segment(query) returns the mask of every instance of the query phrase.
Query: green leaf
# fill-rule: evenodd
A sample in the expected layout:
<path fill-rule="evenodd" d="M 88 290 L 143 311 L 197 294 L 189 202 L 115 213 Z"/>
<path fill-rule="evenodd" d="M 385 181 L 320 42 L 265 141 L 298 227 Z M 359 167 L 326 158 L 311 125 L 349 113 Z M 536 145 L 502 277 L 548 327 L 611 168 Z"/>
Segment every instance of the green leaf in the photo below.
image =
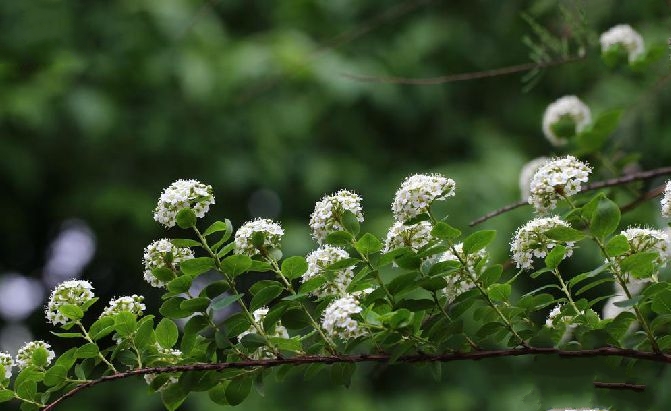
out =
<path fill-rule="evenodd" d="M 420 287 L 429 291 L 434 291 L 439 290 L 445 288 L 447 284 L 446 280 L 442 277 L 431 277 L 422 279 L 417 283 Z"/>
<path fill-rule="evenodd" d="M 420 273 L 413 271 L 411 272 L 402 274 L 393 279 L 387 286 L 388 290 L 393 294 L 397 294 L 406 289 L 412 287 L 415 283 L 415 279 Z"/>
<path fill-rule="evenodd" d="M 581 231 L 568 227 L 559 226 L 547 230 L 543 233 L 549 238 L 561 242 L 576 242 L 582 240 L 585 236 Z"/>
<path fill-rule="evenodd" d="M 171 297 L 163 303 L 159 309 L 159 311 L 163 316 L 171 318 L 182 318 L 187 317 L 192 314 L 190 311 L 184 310 L 180 308 L 182 302 L 186 299 L 182 297 Z"/>
<path fill-rule="evenodd" d="M 164 348 L 172 348 L 176 344 L 178 337 L 178 330 L 176 325 L 171 319 L 165 318 L 161 320 L 156 328 L 155 333 L 157 342 Z"/>
<path fill-rule="evenodd" d="M 617 128 L 623 110 L 616 109 L 614 110 L 606 111 L 598 116 L 596 120 L 590 128 L 578 134 L 576 139 L 578 147 L 580 148 L 583 153 L 591 153 L 600 149 L 608 138 Z"/>
<path fill-rule="evenodd" d="M 214 260 L 209 257 L 199 257 L 191 259 L 180 262 L 180 271 L 189 276 L 194 277 L 203 273 L 209 271 L 214 268 Z"/>
<path fill-rule="evenodd" d="M 83 334 L 79 332 L 50 332 L 54 335 L 61 338 L 83 338 Z"/>
<path fill-rule="evenodd" d="M 299 294 L 307 294 L 317 289 L 323 285 L 327 280 L 326 276 L 321 275 L 312 278 L 307 281 L 303 282 L 299 289 Z"/>
<path fill-rule="evenodd" d="M 410 311 L 414 312 L 432 309 L 435 307 L 435 301 L 428 299 L 404 299 L 396 302 L 395 308 L 399 309 L 400 308 L 404 308 Z"/>
<path fill-rule="evenodd" d="M 200 242 L 192 239 L 171 239 L 170 241 L 174 246 L 182 248 L 197 247 L 201 247 L 202 245 Z"/>
<path fill-rule="evenodd" d="M 501 264 L 498 264 L 487 267 L 478 278 L 479 281 L 485 288 L 492 284 L 496 283 L 500 278 L 502 274 L 503 270 L 503 266 Z"/>
<path fill-rule="evenodd" d="M 9 401 L 14 398 L 14 392 L 10 390 L 4 389 L 0 389 L 0 403 Z"/>
<path fill-rule="evenodd" d="M 124 337 L 129 336 L 134 333 L 137 319 L 135 315 L 129 312 L 120 312 L 114 316 L 114 330 L 120 335 Z"/>
<path fill-rule="evenodd" d="M 671 314 L 671 290 L 665 289 L 655 294 L 652 300 L 651 308 L 655 313 L 660 314 Z"/>
<path fill-rule="evenodd" d="M 348 210 L 345 210 L 342 216 L 342 223 L 344 228 L 350 233 L 354 236 L 358 236 L 360 229 L 360 224 L 355 214 Z"/>
<path fill-rule="evenodd" d="M 229 306 L 240 299 L 244 296 L 241 294 L 234 294 L 232 295 L 228 295 L 221 298 L 217 298 L 212 301 L 211 308 L 214 310 L 220 310 L 225 308 Z"/>
<path fill-rule="evenodd" d="M 237 405 L 244 401 L 249 394 L 251 389 L 252 383 L 252 378 L 246 377 L 237 377 L 232 379 L 226 388 L 225 392 L 225 396 L 227 401 L 230 405 Z"/>
<path fill-rule="evenodd" d="M 228 383 L 228 381 L 223 381 L 208 391 L 208 395 L 211 401 L 219 405 L 230 405 L 227 400 L 225 394 Z"/>
<path fill-rule="evenodd" d="M 224 272 L 233 277 L 237 276 L 248 271 L 252 265 L 252 261 L 250 257 L 245 255 L 237 254 L 225 258 L 221 263 L 221 267 Z"/>
<path fill-rule="evenodd" d="M 184 208 L 177 213 L 175 220 L 177 224 L 180 228 L 185 229 L 195 227 L 196 221 L 196 217 L 195 213 L 192 209 L 188 208 Z"/>
<path fill-rule="evenodd" d="M 466 254 L 471 254 L 476 252 L 484 248 L 493 241 L 496 235 L 496 230 L 483 230 L 473 233 L 466 238 L 463 243 L 463 249 Z"/>
<path fill-rule="evenodd" d="M 76 352 L 76 357 L 79 358 L 94 358 L 98 356 L 99 352 L 98 346 L 94 343 L 88 343 L 78 348 Z"/>
<path fill-rule="evenodd" d="M 655 252 L 646 252 L 634 254 L 625 258 L 620 262 L 620 266 L 623 272 L 631 274 L 634 277 L 640 279 L 650 277 L 655 271 L 654 261 L 659 257 L 659 254 Z"/>
<path fill-rule="evenodd" d="M 358 252 L 364 255 L 375 253 L 379 251 L 383 248 L 382 242 L 374 235 L 370 233 L 366 233 L 355 243 L 355 247 Z"/>
<path fill-rule="evenodd" d="M 153 343 L 155 339 L 154 334 L 153 321 L 153 317 L 144 317 L 139 323 L 136 331 L 134 337 L 134 342 L 137 347 L 146 347 Z"/>
<path fill-rule="evenodd" d="M 200 312 L 204 312 L 209 307 L 211 300 L 206 297 L 196 297 L 198 298 L 188 299 L 180 303 L 180 309 L 193 313 Z"/>
<path fill-rule="evenodd" d="M 216 221 L 208 227 L 203 233 L 203 236 L 207 237 L 208 236 L 214 233 L 228 230 L 228 226 L 225 222 L 221 221 Z"/>
<path fill-rule="evenodd" d="M 250 308 L 252 311 L 262 307 L 266 305 L 271 301 L 277 297 L 283 292 L 283 288 L 278 286 L 269 286 L 263 288 L 257 293 L 253 297 L 250 304 Z"/>
<path fill-rule="evenodd" d="M 160 268 L 156 268 L 151 271 L 153 276 L 159 280 L 163 282 L 168 282 L 172 280 L 176 277 L 175 273 L 170 269 L 166 267 L 158 267 Z"/>
<path fill-rule="evenodd" d="M 39 367 L 44 367 L 49 364 L 48 363 L 48 354 L 47 350 L 41 347 L 32 352 L 32 363 Z"/>
<path fill-rule="evenodd" d="M 552 269 L 557 268 L 566 255 L 567 248 L 561 245 L 557 245 L 549 252 L 545 258 L 545 263 L 547 267 Z"/>
<path fill-rule="evenodd" d="M 353 235 L 346 231 L 336 231 L 328 234 L 325 241 L 327 244 L 339 246 L 346 246 L 350 244 L 353 240 Z"/>
<path fill-rule="evenodd" d="M 351 267 L 355 265 L 361 261 L 360 259 L 356 258 L 344 258 L 342 259 L 337 261 L 332 264 L 329 265 L 325 268 L 328 270 L 340 270 L 342 269 Z"/>
<path fill-rule="evenodd" d="M 498 302 L 503 302 L 508 301 L 511 294 L 511 285 L 506 283 L 496 283 L 489 286 L 487 290 L 487 293 L 491 300 Z"/>
<path fill-rule="evenodd" d="M 630 250 L 630 246 L 627 239 L 624 235 L 620 234 L 611 238 L 606 245 L 605 248 L 607 255 L 611 257 L 614 257 L 622 255 L 626 253 Z"/>
<path fill-rule="evenodd" d="M 83 318 L 84 313 L 80 307 L 76 305 L 72 304 L 63 304 L 58 307 L 58 311 L 69 319 L 73 321 L 77 321 Z"/>
<path fill-rule="evenodd" d="M 287 279 L 292 280 L 301 276 L 306 272 L 308 268 L 308 264 L 304 257 L 300 256 L 293 256 L 284 260 L 281 265 L 281 272 Z"/>
<path fill-rule="evenodd" d="M 619 224 L 621 215 L 619 207 L 614 202 L 609 199 L 604 197 L 605 198 L 601 198 L 592 216 L 590 223 L 590 230 L 592 234 L 598 238 L 604 238 L 614 232 L 617 228 Z"/>
<path fill-rule="evenodd" d="M 267 272 L 272 270 L 272 266 L 270 263 L 263 261 L 256 260 L 252 259 L 252 264 L 249 269 L 248 271 L 251 272 Z"/>
<path fill-rule="evenodd" d="M 331 368 L 331 376 L 332 382 L 338 385 L 344 385 L 345 387 L 349 387 L 351 382 L 351 378 L 356 368 L 355 363 L 346 362 L 344 363 L 338 363 L 334 364 Z"/>
<path fill-rule="evenodd" d="M 185 275 L 176 278 L 172 280 L 167 284 L 167 288 L 170 292 L 177 293 L 183 293 L 187 292 L 190 288 L 192 283 L 192 279 L 189 275 Z"/>
<path fill-rule="evenodd" d="M 177 410 L 184 401 L 188 395 L 188 392 L 178 383 L 169 385 L 164 389 L 162 389 L 161 394 L 162 400 L 165 406 L 168 411 L 173 411 Z"/>
<path fill-rule="evenodd" d="M 431 235 L 435 238 L 446 240 L 453 240 L 461 236 L 461 231 L 444 222 L 436 222 L 432 229 Z"/>
<path fill-rule="evenodd" d="M 636 295 L 629 299 L 622 301 L 617 301 L 613 303 L 616 306 L 622 308 L 626 308 L 631 307 L 637 304 L 642 300 L 643 296 L 644 295 Z"/>

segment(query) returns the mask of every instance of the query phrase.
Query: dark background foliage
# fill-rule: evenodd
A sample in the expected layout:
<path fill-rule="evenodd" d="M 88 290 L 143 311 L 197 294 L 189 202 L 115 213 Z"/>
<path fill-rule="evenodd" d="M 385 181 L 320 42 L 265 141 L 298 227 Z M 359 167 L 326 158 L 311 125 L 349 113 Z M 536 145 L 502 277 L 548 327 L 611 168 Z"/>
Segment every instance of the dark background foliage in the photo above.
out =
<path fill-rule="evenodd" d="M 671 156 L 668 89 L 662 76 L 669 71 L 666 58 L 639 74 L 626 67 L 610 69 L 600 60 L 597 35 L 614 24 L 627 22 L 640 31 L 649 47 L 667 41 L 670 9 L 666 2 L 560 1 L 314 1 L 122 0 L 111 1 L 26 0 L 0 2 L 0 188 L 0 292 L 0 348 L 11 350 L 32 336 L 53 341 L 57 352 L 68 347 L 50 336 L 38 303 L 22 309 L 27 300 L 40 301 L 55 281 L 81 276 L 93 282 L 102 300 L 129 293 L 146 294 L 149 312 L 157 311 L 160 293 L 142 281 L 142 248 L 156 238 L 181 235 L 178 229 L 165 231 L 150 218 L 160 191 L 177 178 L 195 178 L 214 186 L 217 203 L 206 221 L 227 217 L 237 226 L 256 215 L 279 219 L 286 228 L 285 256 L 314 248 L 306 223 L 316 199 L 340 188 L 351 188 L 363 195 L 367 230 L 383 235 L 391 220 L 389 205 L 395 189 L 406 175 L 416 172 L 442 172 L 458 181 L 458 196 L 448 202 L 451 224 L 467 230 L 468 221 L 518 198 L 517 175 L 524 162 L 553 151 L 539 129 L 545 105 L 565 94 L 578 94 L 597 114 L 611 108 L 625 108 L 622 124 L 608 145 L 640 154 L 639 168 L 647 169 L 668 164 Z M 590 385 L 594 369 L 615 381 L 663 379 L 669 371 L 647 364 L 618 368 L 613 360 L 569 361 L 531 358 L 443 365 L 441 382 L 435 382 L 428 366 L 362 366 L 349 390 L 331 387 L 325 374 L 306 382 L 297 374 L 278 384 L 270 377 L 263 397 L 255 394 L 240 409 L 365 409 L 536 410 L 540 407 L 619 404 L 616 409 L 668 409 L 670 400 L 663 384 L 640 394 L 595 391 Z M 526 12 L 555 35 L 568 38 L 574 34 L 558 9 L 583 10 L 590 36 L 585 59 L 545 70 L 536 86 L 526 93 L 522 74 L 435 85 L 403 85 L 356 81 L 345 74 L 422 77 L 483 70 L 529 62 L 529 50 L 521 38 L 535 35 L 521 15 Z M 62 409 L 114 409 L 139 410 L 160 409 L 159 399 L 146 395 L 143 381 L 127 381 L 102 386 L 66 403 Z M 506 258 L 509 233 L 532 215 L 527 207 L 484 224 L 501 231 L 491 252 L 500 260 Z M 646 204 L 628 219 L 655 225 L 655 204 Z M 202 396 L 194 396 L 183 409 L 202 410 L 214 407 Z M 589 266 L 595 258 L 584 252 L 575 264 Z M 523 278 L 518 291 L 533 285 Z"/>

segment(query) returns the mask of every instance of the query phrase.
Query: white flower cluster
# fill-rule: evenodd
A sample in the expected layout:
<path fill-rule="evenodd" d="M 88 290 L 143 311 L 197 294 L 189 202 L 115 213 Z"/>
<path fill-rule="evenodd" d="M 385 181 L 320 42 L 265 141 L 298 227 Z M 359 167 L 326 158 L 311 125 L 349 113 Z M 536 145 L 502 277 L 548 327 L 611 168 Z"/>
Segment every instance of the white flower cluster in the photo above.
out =
<path fill-rule="evenodd" d="M 661 202 L 661 212 L 662 216 L 667 218 L 671 218 L 671 180 L 667 181 Z"/>
<path fill-rule="evenodd" d="M 469 290 L 475 286 L 471 278 L 475 273 L 475 265 L 479 263 L 483 258 L 487 258 L 486 250 L 482 249 L 475 253 L 465 255 L 463 251 L 463 243 L 459 243 L 454 246 L 454 250 L 449 250 L 442 254 L 437 258 L 437 262 L 452 261 L 461 261 L 465 263 L 461 269 L 451 273 L 446 277 L 447 285 L 442 291 L 447 298 L 447 303 L 453 302 L 456 297 Z"/>
<path fill-rule="evenodd" d="M 193 259 L 194 255 L 191 249 L 183 247 L 176 247 L 169 239 L 160 239 L 149 244 L 144 250 L 143 258 L 144 272 L 144 278 L 152 287 L 163 287 L 168 283 L 155 277 L 152 271 L 159 268 L 167 268 L 175 272 L 179 270 L 179 264 L 187 260 Z"/>
<path fill-rule="evenodd" d="M 346 259 L 350 257 L 347 251 L 339 247 L 328 245 L 323 245 L 309 254 L 306 258 L 309 267 L 302 277 L 303 283 L 320 275 L 326 275 L 324 271 L 329 266 L 339 261 Z M 328 280 L 321 286 L 310 294 L 318 297 L 337 296 L 344 295 L 354 276 L 353 266 L 332 271 L 333 278 Z"/>
<path fill-rule="evenodd" d="M 600 41 L 602 53 L 606 53 L 613 47 L 620 45 L 628 52 L 628 58 L 630 63 L 636 60 L 645 53 L 645 47 L 643 39 L 639 33 L 635 31 L 632 27 L 626 24 L 621 24 L 613 27 L 601 34 Z"/>
<path fill-rule="evenodd" d="M 38 340 L 27 343 L 21 348 L 19 350 L 16 357 L 16 362 L 20 370 L 30 366 L 46 367 L 51 364 L 52 361 L 55 357 L 55 353 L 51 349 L 51 345 L 43 341 Z M 46 364 L 41 365 L 39 364 L 34 364 L 33 356 L 38 351 L 42 351 L 46 356 Z"/>
<path fill-rule="evenodd" d="M 315 209 L 311 215 L 309 224 L 312 231 L 312 236 L 319 244 L 323 244 L 328 234 L 335 231 L 339 231 L 344 229 L 341 220 L 342 216 L 345 211 L 349 211 L 354 214 L 359 222 L 363 222 L 364 220 L 361 203 L 362 200 L 360 196 L 348 190 L 340 190 L 334 194 L 325 196 L 315 204 Z"/>
<path fill-rule="evenodd" d="M 555 246 L 560 244 L 566 247 L 567 251 L 565 257 L 570 257 L 572 254 L 572 249 L 574 242 L 561 243 L 548 237 L 545 233 L 550 229 L 558 227 L 570 227 L 568 223 L 555 216 L 550 217 L 541 217 L 533 219 L 517 230 L 511 243 L 511 248 L 512 258 L 518 268 L 525 269 L 532 268 L 533 258 L 544 258 Z"/>
<path fill-rule="evenodd" d="M 541 166 L 545 165 L 551 159 L 547 157 L 540 157 L 530 161 L 523 166 L 520 172 L 519 181 L 519 186 L 521 195 L 521 199 L 527 201 L 530 194 L 530 185 L 532 180 L 534 176 Z"/>
<path fill-rule="evenodd" d="M 46 308 L 45 313 L 47 320 L 54 325 L 62 324 L 65 325 L 71 321 L 59 311 L 59 307 L 66 304 L 74 305 L 81 308 L 95 297 L 92 291 L 93 287 L 88 281 L 78 280 L 72 280 L 63 282 L 55 287 L 51 294 L 49 301 Z"/>
<path fill-rule="evenodd" d="M 280 224 L 268 219 L 257 218 L 242 225 L 236 232 L 234 240 L 235 244 L 234 253 L 252 256 L 259 254 L 259 250 L 254 244 L 253 239 L 254 233 L 261 233 L 263 236 L 263 243 L 261 248 L 268 250 L 275 248 L 280 248 L 280 244 L 284 231 Z"/>
<path fill-rule="evenodd" d="M 258 360 L 265 359 L 272 359 L 276 357 L 272 351 L 267 347 L 263 346 L 258 348 L 251 354 L 251 358 Z M 266 331 L 263 326 L 263 322 L 269 310 L 266 306 L 261 308 L 257 309 L 252 313 L 255 322 L 265 333 Z M 272 333 L 268 334 L 268 337 L 275 337 L 287 339 L 290 337 L 286 328 L 278 321 L 276 324 Z M 254 333 L 257 333 L 257 330 L 252 324 L 249 329 L 239 334 L 237 339 L 241 340 L 246 335 Z"/>
<path fill-rule="evenodd" d="M 613 263 L 618 264 L 629 255 L 646 252 L 651 252 L 659 254 L 653 262 L 657 268 L 663 268 L 666 264 L 668 259 L 671 258 L 671 240 L 665 231 L 652 229 L 640 228 L 630 228 L 621 232 L 627 239 L 631 250 L 626 255 L 615 257 Z"/>
<path fill-rule="evenodd" d="M 442 200 L 455 195 L 455 191 L 456 185 L 454 180 L 445 177 L 439 174 L 416 174 L 406 178 L 397 191 L 392 206 L 393 215 L 396 221 L 403 222 L 407 221 L 423 213 L 427 213 L 432 202 L 436 200 Z"/>
<path fill-rule="evenodd" d="M 422 221 L 418 223 L 410 225 L 406 225 L 401 222 L 394 223 L 388 232 L 385 241 L 384 252 L 388 252 L 395 249 L 403 247 L 409 247 L 416 251 L 429 243 L 432 237 L 431 238 L 432 225 L 426 221 Z"/>
<path fill-rule="evenodd" d="M 157 350 L 157 354 L 154 360 L 162 365 L 174 365 L 180 362 L 182 358 L 182 352 L 176 349 L 162 348 L 159 344 L 155 344 L 154 348 Z M 162 391 L 170 385 L 177 383 L 179 379 L 179 373 L 168 374 L 168 380 L 157 390 Z M 145 381 L 149 386 L 154 381 L 157 375 L 155 374 L 145 374 L 144 377 Z"/>
<path fill-rule="evenodd" d="M 322 319 L 322 327 L 329 336 L 346 340 L 359 337 L 365 335 L 366 331 L 357 320 L 353 319 L 352 316 L 361 312 L 362 308 L 356 298 L 351 295 L 345 295 L 329 304 L 324 311 Z"/>
<path fill-rule="evenodd" d="M 154 220 L 168 228 L 173 227 L 176 223 L 176 217 L 179 212 L 184 209 L 191 208 L 197 217 L 202 218 L 208 212 L 211 205 L 215 203 L 215 199 L 213 195 L 213 190 L 211 186 L 203 184 L 196 180 L 184 180 L 180 179 L 173 183 L 162 192 L 157 205 L 154 211 Z"/>
<path fill-rule="evenodd" d="M 562 304 L 558 304 L 550 311 L 546 320 L 546 326 L 550 328 L 556 327 L 560 325 L 567 325 L 571 324 L 576 315 L 569 315 L 563 314 L 563 316 L 561 312 L 564 305 Z"/>
<path fill-rule="evenodd" d="M 9 353 L 5 352 L 0 352 L 0 366 L 2 366 L 4 370 L 4 379 L 9 379 L 12 374 L 12 369 L 14 365 L 14 361 L 12 357 Z M 2 386 L 1 382 L 2 378 L 0 378 L 0 387 Z"/>
<path fill-rule="evenodd" d="M 577 97 L 572 95 L 568 95 L 560 98 L 548 106 L 544 113 L 542 125 L 544 135 L 551 144 L 556 147 L 561 146 L 567 143 L 567 138 L 557 135 L 553 129 L 554 125 L 564 118 L 568 118 L 572 120 L 575 125 L 575 134 L 584 130 L 592 121 L 591 112 L 588 106 Z"/>
<path fill-rule="evenodd" d="M 529 204 L 532 204 L 537 212 L 546 212 L 555 208 L 557 201 L 576 194 L 581 190 L 581 183 L 587 182 L 591 169 L 588 165 L 569 155 L 565 157 L 553 159 L 538 169 L 531 182 L 530 187 L 530 195 L 528 199 Z"/>
<path fill-rule="evenodd" d="M 112 316 L 122 312 L 128 312 L 136 316 L 142 316 L 146 307 L 143 303 L 144 297 L 136 295 L 124 296 L 111 300 L 108 305 L 104 310 L 100 317 Z"/>

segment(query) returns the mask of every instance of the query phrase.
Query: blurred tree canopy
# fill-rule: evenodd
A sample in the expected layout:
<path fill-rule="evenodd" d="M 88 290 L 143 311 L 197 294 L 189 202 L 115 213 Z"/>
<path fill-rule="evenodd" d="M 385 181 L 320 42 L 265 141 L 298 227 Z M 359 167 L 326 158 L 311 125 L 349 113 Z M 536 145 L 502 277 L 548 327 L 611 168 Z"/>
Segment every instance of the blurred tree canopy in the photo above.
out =
<path fill-rule="evenodd" d="M 601 61 L 597 34 L 617 23 L 629 23 L 643 35 L 648 46 L 663 44 L 669 35 L 669 6 L 664 2 L 634 2 L 562 0 L 456 1 L 355 1 L 125 0 L 107 1 L 27 0 L 0 2 L 0 185 L 4 189 L 0 205 L 0 273 L 18 273 L 41 281 L 62 223 L 75 219 L 88 225 L 96 237 L 95 255 L 82 276 L 94 281 L 102 298 L 129 292 L 147 294 L 149 311 L 158 308 L 158 294 L 141 281 L 142 248 L 154 239 L 167 235 L 150 217 L 161 189 L 178 178 L 195 178 L 213 185 L 217 201 L 215 218 L 229 217 L 236 226 L 256 215 L 278 219 L 286 226 L 285 252 L 300 253 L 314 248 L 306 223 L 316 199 L 340 188 L 351 188 L 363 195 L 368 229 L 381 235 L 390 223 L 389 202 L 403 177 L 414 172 L 442 172 L 458 181 L 458 201 L 450 202 L 451 224 L 466 228 L 468 221 L 518 198 L 517 173 L 526 160 L 553 152 L 541 131 L 541 116 L 548 103 L 565 94 L 578 94 L 596 113 L 617 107 L 625 109 L 624 121 L 612 141 L 624 150 L 640 152 L 639 168 L 646 169 L 668 164 L 671 157 L 669 104 L 667 59 L 643 72 L 609 68 Z M 370 367 L 349 390 L 325 391 L 320 380 L 267 387 L 268 396 L 247 402 L 246 408 L 289 409 L 299 406 L 322 409 L 400 409 L 501 410 L 538 409 L 539 397 L 552 398 L 542 406 L 572 405 L 572 400 L 622 395 L 623 410 L 629 406 L 627 394 L 594 392 L 588 380 L 577 393 L 573 375 L 582 365 L 553 363 L 551 367 L 565 367 L 565 379 L 541 380 L 541 360 L 456 364 L 443 368 L 443 383 L 431 382 L 428 369 Z M 432 85 L 406 85 L 356 79 L 349 75 L 395 76 L 425 78 L 529 63 L 529 49 L 522 38 L 536 36 L 522 16 L 523 12 L 558 37 L 570 38 L 572 25 L 562 17 L 560 6 L 583 16 L 590 31 L 584 59 L 543 70 L 536 86 L 524 92 L 523 73 Z M 83 409 L 98 398 L 109 398 L 110 409 L 150 409 L 159 403 L 145 396 L 142 384 L 136 381 L 102 387 L 77 400 Z M 508 234 L 531 214 L 527 209 L 485 223 Z M 633 398 L 648 409 L 664 409 L 671 401 L 661 388 Z M 49 338 L 39 307 L 25 322 L 37 337 Z M 494 253 L 505 258 L 508 239 L 500 235 Z M 209 409 L 195 398 L 184 409 Z M 650 209 L 647 204 L 634 214 L 640 221 Z M 640 374 L 670 373 L 651 366 Z M 585 367 L 607 367 L 607 361 L 591 361 Z M 4 318 L 5 334 L 18 321 Z M 507 382 L 512 368 L 519 377 Z M 112 396 L 126 389 L 127 397 Z"/>

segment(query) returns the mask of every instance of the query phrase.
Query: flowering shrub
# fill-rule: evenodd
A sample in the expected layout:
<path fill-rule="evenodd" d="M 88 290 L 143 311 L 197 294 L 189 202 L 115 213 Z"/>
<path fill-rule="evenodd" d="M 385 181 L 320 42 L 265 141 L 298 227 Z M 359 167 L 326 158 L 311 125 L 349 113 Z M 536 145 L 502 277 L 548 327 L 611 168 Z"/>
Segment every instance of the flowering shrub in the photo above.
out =
<path fill-rule="evenodd" d="M 159 392 L 167 409 L 176 410 L 192 391 L 207 391 L 215 404 L 237 405 L 247 397 L 254 382 L 261 382 L 270 368 L 311 364 L 312 373 L 331 366 L 335 382 L 348 385 L 358 362 L 439 362 L 507 356 L 559 354 L 563 357 L 618 356 L 636 360 L 668 362 L 671 349 L 668 324 L 671 316 L 671 284 L 660 274 L 671 256 L 669 235 L 661 228 L 628 228 L 618 233 L 624 204 L 616 203 L 618 186 L 635 180 L 631 175 L 586 186 L 590 173 L 600 178 L 624 172 L 595 155 L 618 125 L 619 111 L 593 117 L 589 108 L 575 96 L 566 96 L 547 106 L 540 130 L 554 147 L 568 150 L 564 157 L 540 159 L 522 170 L 523 198 L 541 214 L 520 227 L 510 241 L 510 260 L 496 261 L 487 248 L 497 236 L 507 237 L 511 234 L 479 229 L 463 234 L 466 227 L 435 210 L 438 201 L 458 201 L 455 180 L 439 173 L 411 175 L 402 181 L 391 202 L 391 224 L 384 239 L 363 229 L 362 197 L 345 189 L 319 199 L 307 223 L 317 247 L 306 256 L 283 256 L 281 243 L 285 232 L 279 222 L 258 218 L 236 228 L 225 218 L 203 227 L 202 220 L 215 202 L 213 187 L 194 180 L 177 180 L 160 194 L 153 219 L 168 229 L 177 226 L 186 238 L 158 239 L 144 248 L 143 279 L 163 292 L 161 307 L 147 307 L 141 295 L 122 296 L 99 308 L 90 282 L 70 280 L 55 286 L 45 310 L 46 321 L 53 325 L 55 337 L 75 339 L 81 344 L 57 355 L 46 341 L 30 341 L 15 354 L 0 351 L 0 401 L 21 400 L 23 410 L 53 409 L 64 399 L 88 387 L 114 379 L 142 375 L 152 392 Z M 643 59 L 643 39 L 628 26 L 617 26 L 600 36 L 603 54 L 624 46 L 632 63 Z M 581 246 L 600 254 L 595 266 L 582 273 L 573 273 L 568 261 Z M 521 295 L 513 289 L 519 276 L 548 277 L 551 282 Z M 607 298 L 621 310 L 603 318 L 593 308 Z M 585 293 L 602 284 L 614 284 L 615 293 L 592 298 Z M 659 216 L 670 217 L 670 183 L 666 185 Z M 240 279 L 252 279 L 252 272 L 268 273 L 266 278 L 243 290 Z M 640 173 L 640 181 L 657 176 L 653 173 Z M 201 288 L 191 286 L 196 280 L 207 283 Z"/>

